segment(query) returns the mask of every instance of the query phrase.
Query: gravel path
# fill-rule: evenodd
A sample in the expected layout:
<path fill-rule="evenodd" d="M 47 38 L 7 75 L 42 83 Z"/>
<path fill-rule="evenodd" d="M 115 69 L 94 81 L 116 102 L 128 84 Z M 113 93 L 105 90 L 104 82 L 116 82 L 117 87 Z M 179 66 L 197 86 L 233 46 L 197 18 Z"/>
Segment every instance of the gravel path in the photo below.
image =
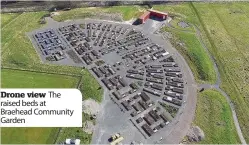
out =
<path fill-rule="evenodd" d="M 226 99 L 229 104 L 230 107 L 232 111 L 232 114 L 234 122 L 236 129 L 237 132 L 240 139 L 241 143 L 246 145 L 246 142 L 243 136 L 239 123 L 235 110 L 234 104 L 232 102 L 229 95 L 224 91 L 220 88 L 221 81 L 220 74 L 218 69 L 217 64 L 215 60 L 208 50 L 206 46 L 201 38 L 200 31 L 195 25 L 194 27 L 196 31 L 196 34 L 200 41 L 203 47 L 206 51 L 210 57 L 214 65 L 214 67 L 217 77 L 216 83 L 214 85 L 210 84 L 200 84 L 199 87 L 202 88 L 207 89 L 211 89 L 211 88 L 215 89 L 221 93 Z"/>
<path fill-rule="evenodd" d="M 239 123 L 235 110 L 234 104 L 232 102 L 229 95 L 224 91 L 220 88 L 221 81 L 220 74 L 218 69 L 217 64 L 214 58 L 210 53 L 208 50 L 208 49 L 204 43 L 201 37 L 201 34 L 199 28 L 194 25 L 192 25 L 195 29 L 196 36 L 197 36 L 200 41 L 202 46 L 208 54 L 210 57 L 213 63 L 217 78 L 216 83 L 214 84 L 199 84 L 198 86 L 199 88 L 210 89 L 214 89 L 220 92 L 226 99 L 231 109 L 233 118 L 237 133 L 240 139 L 241 143 L 246 145 L 246 142 L 243 136 Z M 191 31 L 185 30 L 180 30 L 174 27 L 169 23 L 168 22 L 168 27 L 175 29 L 177 29 L 179 31 L 183 31 L 187 33 L 192 33 Z"/>

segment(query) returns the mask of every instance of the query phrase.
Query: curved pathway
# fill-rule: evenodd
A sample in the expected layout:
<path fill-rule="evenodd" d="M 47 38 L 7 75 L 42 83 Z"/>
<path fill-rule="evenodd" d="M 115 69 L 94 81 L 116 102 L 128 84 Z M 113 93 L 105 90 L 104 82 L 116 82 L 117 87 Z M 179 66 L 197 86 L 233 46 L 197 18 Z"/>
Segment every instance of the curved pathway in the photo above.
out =
<path fill-rule="evenodd" d="M 239 123 L 235 110 L 234 104 L 232 102 L 229 95 L 224 91 L 220 88 L 221 81 L 220 74 L 218 69 L 217 64 L 215 60 L 211 54 L 210 53 L 203 41 L 201 37 L 200 31 L 199 28 L 194 25 L 192 26 L 194 27 L 196 32 L 196 36 L 197 36 L 201 44 L 206 51 L 209 56 L 211 59 L 214 65 L 214 68 L 216 73 L 217 79 L 215 84 L 200 84 L 199 86 L 200 88 L 209 89 L 215 89 L 221 93 L 226 99 L 231 109 L 233 118 L 237 133 L 240 139 L 241 143 L 246 145 L 246 142 L 243 136 Z"/>
<path fill-rule="evenodd" d="M 220 74 L 218 69 L 217 64 L 214 58 L 211 54 L 206 46 L 203 41 L 201 37 L 201 35 L 200 31 L 198 27 L 192 24 L 190 24 L 194 27 L 196 35 L 200 42 L 202 46 L 205 50 L 211 59 L 212 63 L 213 61 L 215 71 L 217 76 L 216 83 L 214 84 L 199 84 L 198 86 L 199 88 L 210 89 L 215 89 L 221 93 L 226 99 L 231 109 L 233 118 L 237 133 L 240 139 L 241 143 L 246 145 L 246 142 L 243 136 L 239 123 L 235 110 L 234 104 L 232 102 L 229 95 L 224 91 L 220 88 L 221 80 Z M 168 22 L 168 27 L 172 28 L 173 29 L 177 29 L 175 30 L 182 31 L 188 33 L 193 33 L 193 32 L 186 30 L 181 30 L 176 28 L 169 23 Z"/>

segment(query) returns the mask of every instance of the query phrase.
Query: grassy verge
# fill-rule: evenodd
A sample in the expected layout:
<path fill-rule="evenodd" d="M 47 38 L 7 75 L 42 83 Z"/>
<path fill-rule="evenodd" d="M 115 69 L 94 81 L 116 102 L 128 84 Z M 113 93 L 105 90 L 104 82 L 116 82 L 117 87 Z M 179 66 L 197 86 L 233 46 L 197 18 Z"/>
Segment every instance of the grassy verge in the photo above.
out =
<path fill-rule="evenodd" d="M 237 134 L 232 117 L 232 113 L 228 103 L 227 102 L 224 96 L 223 96 L 218 92 L 214 90 L 206 90 L 198 95 L 198 100 L 197 105 L 196 116 L 194 122 L 194 124 L 198 126 L 203 130 L 205 134 L 205 139 L 202 141 L 197 143 L 206 144 L 239 144 L 240 140 Z"/>
<path fill-rule="evenodd" d="M 68 76 L 50 74 L 40 73 L 30 72 L 11 70 L 2 69 L 1 72 L 1 82 L 2 88 L 74 88 L 78 82 L 79 78 Z M 1 131 L 1 143 L 6 144 L 28 144 L 26 143 L 33 144 L 50 144 L 54 143 L 56 138 L 55 137 L 59 130 L 59 128 L 2 128 Z"/>
<path fill-rule="evenodd" d="M 99 102 L 101 102 L 103 93 L 103 89 L 102 88 L 98 83 L 96 79 L 86 70 L 83 70 L 82 73 L 83 77 L 82 78 L 82 83 L 80 87 L 80 91 L 82 92 L 83 98 L 84 100 L 87 99 L 91 98 Z"/>
<path fill-rule="evenodd" d="M 196 36 L 195 33 L 180 31 L 167 27 L 163 29 L 165 30 L 163 31 L 171 32 L 171 34 L 173 34 L 172 38 L 170 39 L 171 43 L 184 57 L 187 61 L 198 82 L 202 83 L 204 82 L 215 83 L 216 79 L 216 76 L 212 61 L 201 44 L 201 43 Z"/>

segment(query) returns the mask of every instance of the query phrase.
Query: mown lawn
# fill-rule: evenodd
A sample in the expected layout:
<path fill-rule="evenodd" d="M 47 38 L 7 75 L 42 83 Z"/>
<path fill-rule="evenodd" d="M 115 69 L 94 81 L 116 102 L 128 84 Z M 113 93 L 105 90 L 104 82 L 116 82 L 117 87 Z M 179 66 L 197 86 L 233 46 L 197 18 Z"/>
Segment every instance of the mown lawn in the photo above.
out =
<path fill-rule="evenodd" d="M 39 71 L 53 72 L 62 73 L 75 74 L 79 74 L 81 69 L 76 67 L 60 66 L 57 65 L 43 64 L 38 56 L 38 55 L 33 47 L 33 46 L 26 33 L 38 28 L 42 27 L 44 25 L 39 24 L 39 21 L 42 16 L 49 12 L 27 12 L 29 13 L 15 14 L 19 16 L 17 17 L 8 23 L 3 27 L 2 25 L 1 30 L 1 54 L 2 52 L 1 59 L 1 66 L 4 67 L 16 68 L 23 69 L 27 69 Z M 10 14 L 1 14 L 1 18 L 4 19 L 10 19 Z M 8 20 L 3 20 L 6 21 Z"/>
<path fill-rule="evenodd" d="M 228 103 L 227 102 L 224 96 L 218 92 L 214 90 L 206 90 L 198 95 L 198 97 L 197 108 L 195 117 L 194 124 L 198 126 L 203 130 L 205 134 L 205 139 L 202 141 L 197 143 L 204 144 L 240 144 L 240 140 L 237 134 L 232 117 L 232 113 Z"/>
<path fill-rule="evenodd" d="M 40 73 L 30 72 L 11 70 L 2 69 L 1 72 L 1 87 L 4 88 L 75 88 L 79 79 L 78 77 L 75 77 L 59 75 Z M 51 144 L 55 142 L 56 136 L 59 130 L 59 128 L 1 128 L 1 143 L 4 144 L 28 144 L 26 143 L 33 144 Z"/>

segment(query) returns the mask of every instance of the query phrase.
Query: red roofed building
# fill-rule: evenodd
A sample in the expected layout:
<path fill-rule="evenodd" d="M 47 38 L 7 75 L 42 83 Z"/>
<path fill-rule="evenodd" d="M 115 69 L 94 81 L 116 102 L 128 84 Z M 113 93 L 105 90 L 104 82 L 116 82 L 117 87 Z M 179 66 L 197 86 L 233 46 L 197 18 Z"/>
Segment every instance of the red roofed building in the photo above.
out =
<path fill-rule="evenodd" d="M 139 19 L 139 23 L 141 23 L 141 24 L 145 22 L 150 16 L 150 12 L 148 11 L 144 12 L 146 13 L 142 13 L 144 14 L 140 16 Z"/>
<path fill-rule="evenodd" d="M 140 21 L 138 22 L 142 24 L 146 22 L 145 21 L 149 18 L 150 18 L 150 16 L 156 17 L 160 19 L 165 20 L 167 18 L 168 14 L 166 13 L 154 10 L 151 10 L 151 9 L 147 11 L 142 15 L 140 16 L 138 20 Z"/>
<path fill-rule="evenodd" d="M 151 16 L 154 16 L 160 18 L 164 20 L 167 18 L 168 14 L 166 13 L 154 10 L 149 9 L 151 10 L 149 10 Z"/>

